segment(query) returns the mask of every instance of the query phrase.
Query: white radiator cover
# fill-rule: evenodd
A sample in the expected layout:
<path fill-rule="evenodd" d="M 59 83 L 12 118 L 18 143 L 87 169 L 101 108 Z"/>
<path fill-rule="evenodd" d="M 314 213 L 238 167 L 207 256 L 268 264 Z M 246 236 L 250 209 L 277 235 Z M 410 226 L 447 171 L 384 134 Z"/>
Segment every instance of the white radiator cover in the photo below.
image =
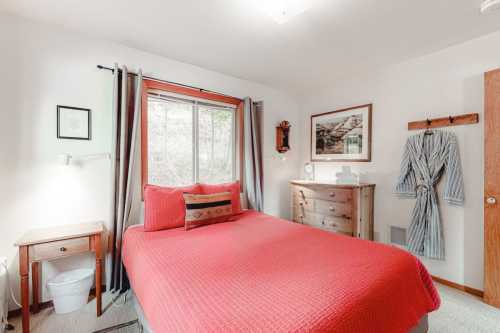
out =
<path fill-rule="evenodd" d="M 7 274 L 5 267 L 7 264 L 7 259 L 4 257 L 0 257 L 0 333 L 4 333 L 4 327 L 3 323 L 7 320 L 8 305 Z"/>

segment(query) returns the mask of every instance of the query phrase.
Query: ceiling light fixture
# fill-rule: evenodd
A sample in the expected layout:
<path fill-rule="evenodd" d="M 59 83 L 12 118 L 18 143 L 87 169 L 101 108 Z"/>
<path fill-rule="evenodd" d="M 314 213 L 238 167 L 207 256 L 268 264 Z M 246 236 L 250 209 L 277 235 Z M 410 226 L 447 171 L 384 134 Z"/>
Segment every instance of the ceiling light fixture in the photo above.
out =
<path fill-rule="evenodd" d="M 266 14 L 267 14 L 275 21 L 279 24 L 282 24 L 288 21 L 292 18 L 304 12 L 312 6 L 312 0 L 260 0 L 260 6 Z"/>
<path fill-rule="evenodd" d="M 483 1 L 480 7 L 480 10 L 482 14 L 487 13 L 496 10 L 500 9 L 500 0 L 486 0 L 484 1 Z"/>

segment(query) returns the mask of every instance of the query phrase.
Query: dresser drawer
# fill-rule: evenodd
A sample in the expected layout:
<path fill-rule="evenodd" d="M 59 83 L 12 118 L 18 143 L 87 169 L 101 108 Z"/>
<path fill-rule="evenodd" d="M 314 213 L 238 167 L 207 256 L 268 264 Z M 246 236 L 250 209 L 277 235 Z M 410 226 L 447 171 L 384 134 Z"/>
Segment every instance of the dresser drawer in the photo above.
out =
<path fill-rule="evenodd" d="M 311 198 L 309 198 L 303 199 L 298 196 L 294 196 L 293 199 L 293 205 L 295 209 L 302 209 L 313 212 L 315 211 L 315 200 Z"/>
<path fill-rule="evenodd" d="M 352 207 L 351 203 L 341 203 L 323 200 L 315 200 L 314 207 L 315 212 L 327 215 L 337 216 L 352 217 Z"/>
<path fill-rule="evenodd" d="M 353 233 L 353 228 L 352 219 L 344 217 L 339 217 L 327 216 L 297 209 L 298 210 L 294 210 L 294 221 L 299 223 L 321 228 L 326 230 L 338 232 Z"/>
<path fill-rule="evenodd" d="M 322 189 L 315 191 L 315 198 L 318 199 L 336 202 L 343 203 L 348 203 L 352 201 L 352 190 L 338 189 Z"/>
<path fill-rule="evenodd" d="M 339 217 L 323 216 L 321 218 L 321 224 L 325 229 L 350 233 L 352 234 L 353 232 L 353 227 L 352 220 L 348 218 Z"/>
<path fill-rule="evenodd" d="M 86 252 L 90 250 L 89 238 L 86 237 L 57 241 L 33 245 L 29 247 L 30 258 L 34 261 L 47 260 L 60 258 Z"/>
<path fill-rule="evenodd" d="M 352 190 L 346 189 L 337 189 L 315 188 L 295 185 L 293 189 L 294 195 L 303 200 L 310 199 L 318 199 L 336 202 L 346 203 L 352 201 Z"/>
<path fill-rule="evenodd" d="M 293 218 L 294 221 L 298 223 L 314 226 L 320 226 L 321 224 L 320 220 L 319 220 L 317 215 L 312 212 L 303 210 L 304 209 L 298 208 L 294 209 Z"/>

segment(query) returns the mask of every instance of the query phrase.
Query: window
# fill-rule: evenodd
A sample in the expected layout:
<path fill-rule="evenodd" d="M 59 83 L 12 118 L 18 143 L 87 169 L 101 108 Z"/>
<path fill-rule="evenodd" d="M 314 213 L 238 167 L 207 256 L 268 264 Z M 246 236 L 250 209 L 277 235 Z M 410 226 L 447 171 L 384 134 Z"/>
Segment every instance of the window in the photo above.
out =
<path fill-rule="evenodd" d="M 221 183 L 233 181 L 239 178 L 241 165 L 239 144 L 240 113 L 241 101 L 236 99 L 230 99 L 228 104 L 228 97 L 201 92 L 191 89 L 186 92 L 197 94 L 195 96 L 172 92 L 171 85 L 150 81 L 145 81 L 146 89 L 143 93 L 143 137 L 146 143 L 143 147 L 143 172 L 143 183 L 166 186 L 183 186 L 199 182 L 206 183 Z M 151 83 L 155 84 L 155 89 L 150 88 Z M 159 90 L 157 85 L 162 85 Z"/>

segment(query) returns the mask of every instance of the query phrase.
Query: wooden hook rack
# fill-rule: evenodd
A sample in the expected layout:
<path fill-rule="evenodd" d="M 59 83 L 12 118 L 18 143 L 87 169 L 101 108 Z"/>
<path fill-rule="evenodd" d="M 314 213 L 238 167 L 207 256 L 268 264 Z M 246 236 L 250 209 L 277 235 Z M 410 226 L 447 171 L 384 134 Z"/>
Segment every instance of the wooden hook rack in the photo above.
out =
<path fill-rule="evenodd" d="M 479 122 L 479 113 L 469 113 L 471 114 L 466 114 L 441 118 L 436 118 L 423 120 L 419 121 L 409 122 L 408 125 L 408 130 L 414 130 L 434 128 L 463 125 L 470 124 L 474 124 Z"/>

